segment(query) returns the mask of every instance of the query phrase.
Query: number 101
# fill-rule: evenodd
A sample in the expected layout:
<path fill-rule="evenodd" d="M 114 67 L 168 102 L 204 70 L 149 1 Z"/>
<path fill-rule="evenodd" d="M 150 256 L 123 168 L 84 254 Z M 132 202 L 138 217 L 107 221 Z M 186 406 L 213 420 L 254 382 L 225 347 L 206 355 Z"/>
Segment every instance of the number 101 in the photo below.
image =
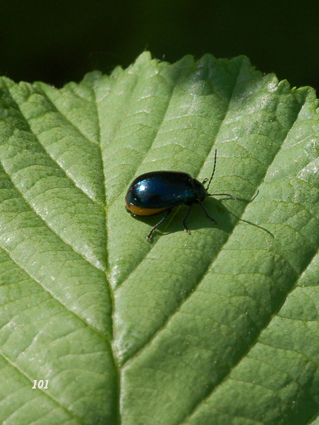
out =
<path fill-rule="evenodd" d="M 46 385 L 43 387 L 44 382 L 43 380 L 41 380 L 38 382 L 38 386 L 37 384 L 37 380 L 34 380 L 34 387 L 33 385 L 32 389 L 40 388 L 38 389 L 48 389 L 48 380 L 45 381 L 46 382 Z"/>

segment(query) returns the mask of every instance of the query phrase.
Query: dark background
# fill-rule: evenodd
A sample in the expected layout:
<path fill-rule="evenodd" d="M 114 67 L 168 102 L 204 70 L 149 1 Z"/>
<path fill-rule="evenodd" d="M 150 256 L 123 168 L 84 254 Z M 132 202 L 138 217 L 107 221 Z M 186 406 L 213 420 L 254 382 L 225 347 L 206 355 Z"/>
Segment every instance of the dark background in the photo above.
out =
<path fill-rule="evenodd" d="M 263 72 L 275 72 L 279 79 L 287 79 L 292 86 L 309 85 L 319 89 L 319 1 L 297 1 L 224 0 L 212 1 L 188 0 L 133 0 L 129 1 L 77 0 L 0 0 L 0 73 L 18 81 L 22 80 L 30 82 L 41 80 L 59 87 L 71 80 L 80 81 L 86 72 L 96 69 L 109 73 L 117 65 L 128 66 L 144 50 L 150 50 L 154 57 L 174 62 L 187 54 L 192 54 L 198 59 L 205 53 L 212 53 L 216 58 L 225 57 L 229 58 L 242 54 L 247 55 L 255 66 Z"/>

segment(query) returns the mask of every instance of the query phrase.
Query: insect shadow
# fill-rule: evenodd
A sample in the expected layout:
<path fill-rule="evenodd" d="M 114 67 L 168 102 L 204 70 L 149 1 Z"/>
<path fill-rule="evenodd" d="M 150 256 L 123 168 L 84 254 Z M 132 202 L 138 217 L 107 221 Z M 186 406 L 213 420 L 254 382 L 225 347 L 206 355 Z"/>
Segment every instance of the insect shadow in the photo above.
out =
<path fill-rule="evenodd" d="M 200 229 L 215 228 L 225 231 L 226 233 L 230 233 L 234 229 L 234 224 L 231 220 L 231 214 L 225 206 L 222 201 L 230 199 L 225 197 L 224 199 L 219 199 L 211 198 L 205 201 L 205 208 L 210 216 L 214 218 L 215 222 L 208 220 L 199 204 L 194 203 L 191 213 L 188 218 L 187 222 L 187 226 L 189 230 L 189 234 Z M 158 231 L 157 237 L 161 235 L 165 235 L 178 232 L 182 232 L 184 229 L 182 223 L 189 207 L 185 204 L 175 207 L 166 223 L 162 224 Z M 160 217 L 165 217 L 165 212 L 160 215 L 155 216 L 141 217 L 136 216 L 135 219 L 148 224 L 152 227 L 158 222 Z"/>
<path fill-rule="evenodd" d="M 242 219 L 232 212 L 228 210 L 224 202 L 227 201 L 231 201 L 231 199 L 227 197 L 221 199 L 211 198 L 204 203 L 208 214 L 214 218 L 216 222 L 215 223 L 209 220 L 207 220 L 199 204 L 194 204 L 192 212 L 188 219 L 189 233 L 202 229 L 215 228 L 223 231 L 228 234 L 232 232 L 234 228 L 239 222 L 243 222 L 255 227 L 265 232 L 274 238 L 274 235 L 267 229 L 248 220 Z M 186 205 L 180 205 L 173 211 L 170 218 L 164 226 L 160 230 L 159 228 L 157 237 L 179 232 L 183 231 L 183 227 L 181 223 L 189 206 Z M 159 218 L 158 216 L 141 217 L 136 216 L 135 218 L 140 221 L 146 223 L 152 227 L 158 222 Z M 249 203 L 257 197 L 258 193 L 257 193 L 252 200 L 237 197 L 236 200 L 245 204 Z M 236 219 L 236 221 L 232 220 L 232 216 Z M 163 218 L 166 213 L 162 213 Z"/>

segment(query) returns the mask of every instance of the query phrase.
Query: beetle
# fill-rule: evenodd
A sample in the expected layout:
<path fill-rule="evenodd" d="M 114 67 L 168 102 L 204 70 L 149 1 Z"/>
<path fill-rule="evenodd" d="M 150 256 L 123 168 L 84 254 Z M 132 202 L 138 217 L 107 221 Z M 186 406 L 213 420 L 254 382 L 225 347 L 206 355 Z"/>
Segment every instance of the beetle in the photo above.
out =
<path fill-rule="evenodd" d="M 152 228 L 147 237 L 148 242 L 151 238 L 153 233 L 169 215 L 174 207 L 184 204 L 188 205 L 189 208 L 183 221 L 184 231 L 189 232 L 186 223 L 194 203 L 199 204 L 208 218 L 214 223 L 216 223 L 215 219 L 208 214 L 202 203 L 206 197 L 213 196 L 228 196 L 234 200 L 237 199 L 232 195 L 223 193 L 219 194 L 209 194 L 207 193 L 215 172 L 217 159 L 217 148 L 215 154 L 213 171 L 208 183 L 207 187 L 203 186 L 208 182 L 208 177 L 201 182 L 184 172 L 168 171 L 156 171 L 143 174 L 137 177 L 131 184 L 125 198 L 125 206 L 127 211 L 134 216 L 150 216 L 159 214 L 166 211 L 165 216 Z"/>

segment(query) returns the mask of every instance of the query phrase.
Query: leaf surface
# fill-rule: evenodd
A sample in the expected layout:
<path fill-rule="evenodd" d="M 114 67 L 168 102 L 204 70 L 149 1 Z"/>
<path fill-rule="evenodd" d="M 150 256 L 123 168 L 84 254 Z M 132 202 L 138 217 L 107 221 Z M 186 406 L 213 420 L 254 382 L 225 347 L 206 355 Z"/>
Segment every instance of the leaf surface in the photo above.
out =
<path fill-rule="evenodd" d="M 199 425 L 316 424 L 319 411 L 319 313 L 319 253 L 318 103 L 312 88 L 291 89 L 288 83 L 254 70 L 245 56 L 223 61 L 208 55 L 196 62 L 189 56 L 172 65 L 154 60 L 145 52 L 126 70 L 117 67 L 109 77 L 93 71 L 79 84 L 71 83 L 59 90 L 44 84 L 16 84 L 4 76 L 0 81 L 0 383 L 0 422 L 5 424 L 130 425 Z M 238 199 L 206 198 L 205 205 L 218 224 L 212 224 L 196 204 L 187 222 L 192 234 L 183 233 L 182 221 L 187 210 L 184 206 L 177 208 L 171 218 L 157 230 L 151 243 L 146 242 L 147 233 L 160 217 L 135 219 L 125 212 L 124 197 L 132 179 L 147 171 L 170 170 L 187 172 L 201 181 L 212 173 L 216 148 L 218 153 L 217 168 L 210 190 L 214 193 L 230 193 Z M 49 380 L 48 389 L 32 389 L 35 380 Z"/>

